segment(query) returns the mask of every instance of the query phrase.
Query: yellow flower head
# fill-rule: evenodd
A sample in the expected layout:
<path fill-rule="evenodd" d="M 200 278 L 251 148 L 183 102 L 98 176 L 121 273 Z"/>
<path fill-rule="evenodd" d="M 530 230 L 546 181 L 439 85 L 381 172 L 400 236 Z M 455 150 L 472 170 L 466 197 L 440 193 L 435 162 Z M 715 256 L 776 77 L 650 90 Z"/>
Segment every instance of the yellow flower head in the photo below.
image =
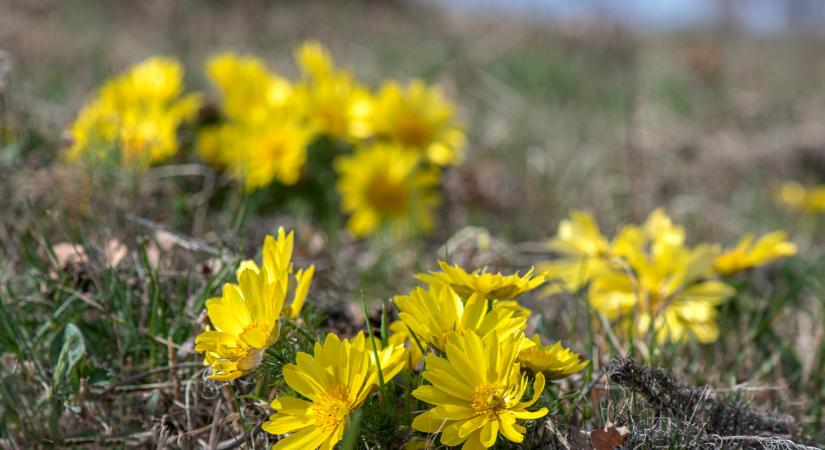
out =
<path fill-rule="evenodd" d="M 457 265 L 452 266 L 443 261 L 439 261 L 439 266 L 443 271 L 416 275 L 417 279 L 431 286 L 444 285 L 449 285 L 465 300 L 475 293 L 484 298 L 497 301 L 513 300 L 525 293 L 541 285 L 545 280 L 544 275 L 533 275 L 533 268 L 521 277 L 518 273 L 511 275 L 493 274 L 480 269 L 469 273 Z"/>
<path fill-rule="evenodd" d="M 236 157 L 229 165 L 229 171 L 236 178 L 244 182 L 247 190 L 251 191 L 268 186 L 274 179 L 285 185 L 293 185 L 299 180 L 306 160 L 307 146 L 311 138 L 309 130 L 288 119 L 274 120 L 270 123 L 257 129 L 243 129 L 238 131 L 235 143 L 237 153 Z"/>
<path fill-rule="evenodd" d="M 547 243 L 549 248 L 560 255 L 560 259 L 539 263 L 539 269 L 547 279 L 557 283 L 549 283 L 546 290 L 549 295 L 564 289 L 570 292 L 575 292 L 582 288 L 589 280 L 595 265 L 603 263 L 610 258 L 611 251 L 609 241 L 600 231 L 598 225 L 589 213 L 578 211 L 573 211 L 568 219 L 561 221 L 556 236 Z"/>
<path fill-rule="evenodd" d="M 715 263 L 715 270 L 719 273 L 726 276 L 796 254 L 797 250 L 796 245 L 788 241 L 784 231 L 775 231 L 764 235 L 754 242 L 754 236 L 750 234 L 745 234 L 736 246 L 717 257 Z"/>
<path fill-rule="evenodd" d="M 283 292 L 281 295 L 286 298 L 291 291 L 292 300 L 286 310 L 285 315 L 292 319 L 298 318 L 305 302 L 314 274 L 314 264 L 305 269 L 299 269 L 294 276 L 294 280 L 289 279 L 293 269 L 292 257 L 294 246 L 294 231 L 286 233 L 283 227 L 279 227 L 277 238 L 270 236 L 266 236 L 262 251 L 262 264 L 261 268 L 252 260 L 246 260 L 241 263 L 238 270 L 238 274 L 245 270 L 250 269 L 258 272 L 263 270 L 269 283 L 277 283 Z"/>
<path fill-rule="evenodd" d="M 461 334 L 470 329 L 482 337 L 495 333 L 500 339 L 510 339 L 522 332 L 526 325 L 526 316 L 520 315 L 508 308 L 494 308 L 488 311 L 487 299 L 474 293 L 465 303 L 449 285 L 435 285 L 428 290 L 418 287 L 405 296 L 395 296 L 394 301 L 400 312 L 400 318 L 418 338 L 422 345 L 429 344 L 443 352 L 447 343 L 448 335 L 455 332 Z"/>
<path fill-rule="evenodd" d="M 289 100 L 292 93 L 292 87 L 288 81 L 268 71 L 265 65 L 260 59 L 250 56 L 243 56 L 229 52 L 211 57 L 206 64 L 206 71 L 210 80 L 217 88 L 221 97 L 221 109 L 225 116 L 232 121 L 250 124 L 266 120 L 274 111 L 284 107 Z"/>
<path fill-rule="evenodd" d="M 205 363 L 212 367 L 212 373 L 209 378 L 222 381 L 232 380 L 245 374 L 257 367 L 263 356 L 264 351 L 277 340 L 279 332 L 278 320 L 285 301 L 284 290 L 278 283 L 269 283 L 265 273 L 249 268 L 240 271 L 238 278 L 239 284 L 225 284 L 221 297 L 207 300 L 206 305 L 209 318 L 215 330 L 204 331 L 195 339 L 196 351 L 205 353 Z"/>
<path fill-rule="evenodd" d="M 207 64 L 207 72 L 211 81 L 216 85 L 221 95 L 224 122 L 200 129 L 195 149 L 202 157 L 215 168 L 228 168 L 231 175 L 244 183 L 247 189 L 251 191 L 266 186 L 275 181 L 285 185 L 291 185 L 299 181 L 306 158 L 306 148 L 311 138 L 310 130 L 300 123 L 297 113 L 287 108 L 294 103 L 293 89 L 289 82 L 269 72 L 260 59 L 226 53 L 211 58 Z"/>
<path fill-rule="evenodd" d="M 813 213 L 820 213 L 825 212 L 825 185 L 806 187 L 796 182 L 787 182 L 781 184 L 778 188 L 776 194 L 776 199 L 778 203 L 802 212 Z"/>
<path fill-rule="evenodd" d="M 408 368 L 412 369 L 418 366 L 423 359 L 423 354 L 418 344 L 426 347 L 426 342 L 419 341 L 417 344 L 408 327 L 400 320 L 396 320 L 390 324 L 389 329 L 391 333 L 388 340 L 389 345 L 404 345 L 407 349 L 407 355 L 405 358 Z"/>
<path fill-rule="evenodd" d="M 417 158 L 395 146 L 387 144 L 377 144 L 373 146 L 357 149 L 353 155 L 342 157 L 335 161 L 334 166 L 340 176 L 337 185 L 341 198 L 343 210 L 351 215 L 346 227 L 355 235 L 361 237 L 374 233 L 384 226 L 389 226 L 397 237 L 409 235 L 415 232 L 428 232 L 434 227 L 433 210 L 440 201 L 436 190 L 439 180 L 439 175 L 436 169 L 421 167 Z"/>
<path fill-rule="evenodd" d="M 634 327 L 637 333 L 644 334 L 652 331 L 659 341 L 682 341 L 693 335 L 701 343 L 713 342 L 718 338 L 719 330 L 716 321 L 716 306 L 724 301 L 734 293 L 732 288 L 712 277 L 716 253 L 710 246 L 701 245 L 691 249 L 684 244 L 684 229 L 675 225 L 661 210 L 655 210 L 642 227 L 626 226 L 619 233 L 614 241 L 613 250 L 615 256 L 621 258 L 621 262 L 603 267 L 592 275 L 593 280 L 589 293 L 589 299 L 592 307 L 610 319 L 635 320 Z"/>
<path fill-rule="evenodd" d="M 488 448 L 494 445 L 500 432 L 507 439 L 518 444 L 523 441 L 525 428 L 516 421 L 520 419 L 537 419 L 546 415 L 548 410 L 543 407 L 535 411 L 526 410 L 538 400 L 544 389 L 545 379 L 541 372 L 537 372 L 533 385 L 533 397 L 527 401 L 521 401 L 530 382 L 516 361 L 525 338 L 522 334 L 516 338 L 501 340 L 494 334 L 481 338 L 471 330 L 463 334 L 451 333 L 446 350 L 446 358 L 430 355 L 426 357 L 423 378 L 431 384 L 422 386 L 413 391 L 413 397 L 436 406 L 417 417 L 412 422 L 412 429 L 429 433 L 441 433 L 441 443 L 448 446 L 456 446 L 463 443 L 465 449 Z"/>
<path fill-rule="evenodd" d="M 578 372 L 588 365 L 588 361 L 580 359 L 579 355 L 564 347 L 558 342 L 550 346 L 542 346 L 540 336 L 536 334 L 530 339 L 537 345 L 525 349 L 520 352 L 518 358 L 519 362 L 536 373 L 540 372 L 550 379 L 561 379 Z"/>
<path fill-rule="evenodd" d="M 349 140 L 362 139 L 370 136 L 368 118 L 371 108 L 371 100 L 369 92 L 355 80 L 349 72 L 336 68 L 331 58 L 324 48 L 316 42 L 307 42 L 296 50 L 296 58 L 303 74 L 303 80 L 296 85 L 295 100 L 295 108 L 305 117 L 309 127 L 315 132 L 327 134 L 340 139 Z"/>
<path fill-rule="evenodd" d="M 239 126 L 229 123 L 212 124 L 198 128 L 197 137 L 195 143 L 195 150 L 198 155 L 213 168 L 218 169 L 224 169 L 231 164 L 238 158 L 239 140 L 243 138 L 243 133 L 239 132 Z"/>
<path fill-rule="evenodd" d="M 415 80 L 404 87 L 392 81 L 384 83 L 375 100 L 371 116 L 371 128 L 376 135 L 392 141 L 406 149 L 423 156 L 430 162 L 437 165 L 450 165 L 459 163 L 462 158 L 462 149 L 465 139 L 464 133 L 455 121 L 453 106 L 443 99 L 441 91 L 435 87 L 430 87 L 420 80 Z"/>
<path fill-rule="evenodd" d="M 306 41 L 299 46 L 295 51 L 295 58 L 302 72 L 305 76 L 317 79 L 322 79 L 329 76 L 336 71 L 336 69 L 332 58 L 328 51 L 317 41 Z"/>
<path fill-rule="evenodd" d="M 360 406 L 379 381 L 374 351 L 362 333 L 358 333 L 352 340 L 341 340 L 330 332 L 322 344 L 316 342 L 313 356 L 300 351 L 296 358 L 296 364 L 289 364 L 283 367 L 283 378 L 289 386 L 308 400 L 292 397 L 278 397 L 270 404 L 277 412 L 262 425 L 263 430 L 272 434 L 290 434 L 273 445 L 274 450 L 332 449 L 343 437 L 351 412 Z M 404 349 L 400 346 L 390 346 L 378 352 L 383 378 L 388 381 L 403 368 Z"/>
<path fill-rule="evenodd" d="M 200 105 L 200 97 L 196 95 L 180 97 L 183 87 L 183 68 L 177 60 L 171 58 L 153 57 L 135 66 L 123 74 L 108 81 L 100 90 L 97 96 L 83 108 L 69 130 L 72 138 L 72 144 L 67 153 L 67 158 L 71 161 L 86 159 L 97 161 L 110 159 L 129 166 L 141 168 L 173 156 L 178 151 L 177 130 L 181 124 L 194 118 Z"/>
<path fill-rule="evenodd" d="M 210 378 L 223 381 L 235 379 L 251 371 L 260 363 L 264 350 L 276 341 L 279 333 L 278 321 L 290 291 L 292 291 L 292 301 L 286 309 L 285 315 L 290 318 L 297 318 L 305 302 L 314 272 L 314 265 L 294 274 L 294 281 L 290 279 L 293 269 L 292 261 L 293 233 L 286 234 L 281 227 L 277 239 L 267 235 L 263 248 L 263 264 L 261 268 L 252 260 L 243 261 L 237 271 L 238 284 L 225 284 L 221 297 L 208 299 L 206 304 L 208 316 L 215 329 L 203 332 L 196 339 L 196 351 L 205 353 L 205 362 L 213 368 Z"/>

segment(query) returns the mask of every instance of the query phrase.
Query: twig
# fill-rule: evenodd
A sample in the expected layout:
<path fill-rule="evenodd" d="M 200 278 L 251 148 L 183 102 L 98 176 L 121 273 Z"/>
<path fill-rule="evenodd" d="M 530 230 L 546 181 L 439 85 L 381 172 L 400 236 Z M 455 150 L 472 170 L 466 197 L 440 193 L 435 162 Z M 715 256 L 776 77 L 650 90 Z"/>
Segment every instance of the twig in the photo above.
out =
<path fill-rule="evenodd" d="M 214 420 L 210 426 L 210 430 L 209 443 L 208 448 L 215 449 L 216 447 L 218 436 L 218 428 L 220 420 L 219 415 L 220 409 L 222 405 L 222 399 L 219 397 L 215 403 L 215 405 L 212 416 Z"/>
<path fill-rule="evenodd" d="M 169 362 L 169 375 L 173 382 L 174 388 L 174 395 L 177 400 L 181 401 L 181 385 L 179 377 L 176 368 L 176 358 L 174 346 L 171 336 L 167 336 L 167 358 Z"/>
<path fill-rule="evenodd" d="M 219 427 L 229 422 L 235 421 L 240 417 L 239 413 L 232 413 L 208 425 L 192 430 L 179 434 L 171 438 L 171 442 L 177 442 L 182 439 L 196 436 L 212 430 L 215 427 Z"/>
<path fill-rule="evenodd" d="M 762 444 L 766 448 L 775 448 L 773 447 L 767 447 L 766 444 L 782 446 L 780 448 L 792 450 L 818 450 L 821 448 L 796 443 L 790 440 L 773 436 L 769 437 L 759 436 L 744 435 L 726 436 L 712 435 L 711 438 L 723 442 L 735 442 L 739 443 L 744 442 L 753 442 Z"/>
<path fill-rule="evenodd" d="M 165 366 L 149 370 L 129 376 L 117 385 L 127 385 L 150 375 L 164 372 L 169 370 L 173 368 L 172 366 Z M 177 370 L 188 368 L 201 367 L 204 365 L 199 362 L 185 362 L 181 363 L 175 364 L 174 369 Z"/>
<path fill-rule="evenodd" d="M 169 234 L 178 246 L 191 251 L 196 251 L 206 253 L 226 259 L 227 253 L 198 239 L 192 238 L 171 230 L 169 227 L 144 218 L 129 214 L 127 220 L 153 230 L 159 230 Z"/>
<path fill-rule="evenodd" d="M 570 445 L 563 433 L 559 432 L 555 425 L 551 419 L 547 419 L 545 422 L 545 428 L 552 432 L 556 438 L 559 442 L 565 449 L 570 450 Z"/>
<path fill-rule="evenodd" d="M 216 450 L 224 450 L 236 447 L 244 441 L 244 435 L 239 435 L 241 436 L 236 436 L 225 441 L 219 443 L 213 447 Z"/>

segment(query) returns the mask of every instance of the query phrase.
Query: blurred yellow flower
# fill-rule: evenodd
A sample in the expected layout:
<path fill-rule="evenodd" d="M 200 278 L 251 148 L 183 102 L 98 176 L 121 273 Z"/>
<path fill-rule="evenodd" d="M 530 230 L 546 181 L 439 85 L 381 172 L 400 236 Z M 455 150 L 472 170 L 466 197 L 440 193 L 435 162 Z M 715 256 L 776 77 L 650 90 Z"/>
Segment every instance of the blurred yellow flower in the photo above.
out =
<path fill-rule="evenodd" d="M 475 293 L 484 298 L 497 301 L 513 300 L 544 283 L 545 279 L 543 275 L 533 275 L 533 268 L 521 277 L 518 273 L 511 275 L 506 275 L 489 273 L 481 269 L 469 273 L 457 265 L 452 266 L 443 261 L 439 261 L 439 267 L 443 270 L 439 272 L 431 272 L 427 274 L 417 274 L 416 278 L 430 286 L 448 285 L 465 300 Z"/>
<path fill-rule="evenodd" d="M 648 218 L 643 227 L 625 226 L 614 240 L 613 251 L 623 262 L 602 267 L 592 274 L 592 284 L 589 291 L 589 300 L 592 307 L 610 319 L 620 319 L 633 325 L 634 332 L 643 335 L 652 331 L 658 341 L 682 341 L 692 336 L 702 343 L 714 342 L 719 336 L 716 307 L 734 293 L 732 287 L 712 277 L 716 254 L 712 247 L 705 245 L 689 248 L 684 244 L 684 229 L 676 225 L 660 210 L 656 210 Z"/>
<path fill-rule="evenodd" d="M 390 324 L 389 328 L 390 334 L 388 341 L 389 345 L 404 345 L 407 349 L 407 355 L 405 358 L 408 368 L 412 369 L 418 366 L 423 359 L 423 354 L 419 344 L 426 346 L 427 342 L 422 342 L 421 340 L 417 343 L 407 327 L 401 320 L 396 320 Z"/>
<path fill-rule="evenodd" d="M 305 302 L 314 272 L 314 266 L 296 272 L 292 281 L 293 264 L 291 260 L 294 243 L 294 232 L 287 233 L 280 227 L 277 238 L 266 236 L 263 248 L 263 264 L 260 268 L 253 260 L 245 260 L 240 264 L 236 274 L 239 284 L 225 284 L 221 297 L 209 299 L 206 303 L 208 316 L 215 329 L 205 331 L 196 338 L 196 351 L 205 353 L 205 363 L 212 367 L 210 378 L 223 381 L 235 379 L 251 371 L 260 363 L 264 350 L 276 341 L 279 333 L 278 321 L 290 291 L 293 298 L 284 315 L 293 319 L 298 317 Z"/>
<path fill-rule="evenodd" d="M 322 79 L 332 74 L 336 69 L 331 56 L 321 43 L 317 41 L 306 41 L 296 48 L 295 53 L 295 58 L 301 71 L 305 76 L 317 79 Z"/>
<path fill-rule="evenodd" d="M 821 185 L 806 187 L 796 182 L 784 182 L 777 188 L 776 197 L 778 203 L 803 212 L 814 213 L 820 213 L 825 212 L 825 185 Z"/>
<path fill-rule="evenodd" d="M 142 168 L 175 155 L 178 151 L 177 132 L 180 125 L 193 119 L 201 103 L 199 95 L 180 96 L 183 90 L 183 68 L 176 59 L 161 57 L 154 57 L 144 61 L 105 83 L 93 100 L 83 107 L 74 123 L 69 127 L 72 143 L 67 153 L 67 159 L 74 162 L 85 158 L 94 161 L 111 160 L 127 166 Z"/>
<path fill-rule="evenodd" d="M 423 378 L 431 383 L 413 390 L 413 397 L 436 406 L 413 419 L 412 429 L 429 433 L 441 433 L 441 443 L 448 446 L 457 446 L 463 443 L 463 449 L 489 448 L 494 445 L 500 432 L 507 439 L 516 443 L 523 442 L 525 427 L 516 422 L 521 419 L 537 419 L 547 415 L 548 409 L 543 407 L 535 411 L 527 411 L 539 398 L 544 391 L 545 379 L 541 372 L 537 372 L 533 384 L 533 396 L 530 400 L 522 402 L 522 398 L 529 385 L 529 380 L 516 361 L 525 338 L 522 334 L 516 338 L 502 340 L 494 333 L 482 338 L 470 330 L 463 334 L 451 333 L 444 358 L 432 355 L 426 357 Z"/>
<path fill-rule="evenodd" d="M 293 389 L 308 400 L 287 396 L 275 398 L 270 405 L 277 411 L 261 426 L 269 434 L 290 434 L 273 445 L 272 450 L 331 449 L 342 439 L 351 413 L 363 403 L 368 395 L 380 382 L 373 349 L 360 331 L 352 340 L 341 340 L 330 332 L 324 342 L 315 344 L 313 356 L 299 351 L 295 364 L 285 365 L 283 369 L 284 380 Z M 404 366 L 403 362 L 404 349 L 400 346 L 390 346 L 379 352 L 381 371 L 385 381 L 393 378 Z"/>
<path fill-rule="evenodd" d="M 550 346 L 542 346 L 540 335 L 535 334 L 531 339 L 536 345 L 522 350 L 519 354 L 518 361 L 526 367 L 535 372 L 540 372 L 550 379 L 561 379 L 580 371 L 587 366 L 588 361 L 580 359 L 579 355 L 564 347 L 558 342 Z"/>
<path fill-rule="evenodd" d="M 437 285 L 425 290 L 419 286 L 407 295 L 395 296 L 394 301 L 400 312 L 399 317 L 415 335 L 423 345 L 430 345 L 442 351 L 446 348 L 449 333 L 461 334 L 470 329 L 482 337 L 495 333 L 500 339 L 511 339 L 523 331 L 526 325 L 526 316 L 516 314 L 513 310 L 505 308 L 494 308 L 488 311 L 488 303 L 485 298 L 474 293 L 465 303 L 449 285 Z"/>
<path fill-rule="evenodd" d="M 609 260 L 611 253 L 609 240 L 600 231 L 598 225 L 589 213 L 578 211 L 573 211 L 568 219 L 563 220 L 559 225 L 557 234 L 548 243 L 549 248 L 560 255 L 559 259 L 538 263 L 538 269 L 550 282 L 545 289 L 548 294 L 552 294 L 562 290 L 570 292 L 576 292 L 587 284 L 595 266 Z"/>
<path fill-rule="evenodd" d="M 360 237 L 372 234 L 387 225 L 397 237 L 407 236 L 418 232 L 429 232 L 434 226 L 433 209 L 439 204 L 439 197 L 436 191 L 440 177 L 436 169 L 420 167 L 417 157 L 403 151 L 396 146 L 385 144 L 377 144 L 373 146 L 357 149 L 354 154 L 338 158 L 334 163 L 335 168 L 339 175 L 337 186 L 341 199 L 342 210 L 351 215 L 347 225 L 350 232 Z"/>
<path fill-rule="evenodd" d="M 396 143 L 406 149 L 422 156 L 435 165 L 450 165 L 459 163 L 463 157 L 462 152 L 465 139 L 464 133 L 455 121 L 453 106 L 444 99 L 440 89 L 427 86 L 422 80 L 414 80 L 404 87 L 393 81 L 385 82 L 376 96 L 370 118 L 373 134 Z"/>
<path fill-rule="evenodd" d="M 256 129 L 246 129 L 237 133 L 234 143 L 237 154 L 235 159 L 229 163 L 229 172 L 237 179 L 244 182 L 247 190 L 252 191 L 270 185 L 274 179 L 284 185 L 293 185 L 299 180 L 307 157 L 307 146 L 311 138 L 309 130 L 286 118 L 280 120 L 274 119 L 269 123 Z"/>
<path fill-rule="evenodd" d="M 272 113 L 286 106 L 292 94 L 292 87 L 288 81 L 270 72 L 259 58 L 227 52 L 211 57 L 206 64 L 206 71 L 209 79 L 218 89 L 221 99 L 221 109 L 224 115 L 232 121 L 248 124 L 253 124 L 268 120 Z"/>
<path fill-rule="evenodd" d="M 317 42 L 310 41 L 296 49 L 296 58 L 303 75 L 303 79 L 296 84 L 294 108 L 307 120 L 307 126 L 315 132 L 329 135 L 336 138 L 347 140 L 363 139 L 370 136 L 368 119 L 371 108 L 371 98 L 368 90 L 359 84 L 349 72 L 336 67 L 326 50 Z"/>
<path fill-rule="evenodd" d="M 726 276 L 771 262 L 789 256 L 795 255 L 797 251 L 796 245 L 788 241 L 786 233 L 782 231 L 775 231 L 764 235 L 754 242 L 754 236 L 750 234 L 745 234 L 736 246 L 718 256 L 715 261 L 715 270 L 719 273 Z"/>
<path fill-rule="evenodd" d="M 237 159 L 239 147 L 238 139 L 243 137 L 243 134 L 238 132 L 238 126 L 230 123 L 219 123 L 200 127 L 197 133 L 197 137 L 195 143 L 195 150 L 202 159 L 211 166 L 216 169 L 225 169 Z"/>
<path fill-rule="evenodd" d="M 270 72 L 258 58 L 230 53 L 225 53 L 213 57 L 206 63 L 206 71 L 211 81 L 217 88 L 221 97 L 222 122 L 202 128 L 199 132 L 196 147 L 200 156 L 212 166 L 220 169 L 227 168 L 232 176 L 243 183 L 249 192 L 267 186 L 274 181 L 290 186 L 299 180 L 306 160 L 307 146 L 312 138 L 310 130 L 304 126 L 293 105 L 295 100 L 293 89 L 288 81 Z"/>
<path fill-rule="evenodd" d="M 205 353 L 205 363 L 212 367 L 212 372 L 209 378 L 222 381 L 235 379 L 253 370 L 261 361 L 265 350 L 277 340 L 279 332 L 278 320 L 284 304 L 285 292 L 278 283 L 268 283 L 265 273 L 249 268 L 240 271 L 238 278 L 239 284 L 225 284 L 221 297 L 207 300 L 206 305 L 209 318 L 215 329 L 202 332 L 195 340 L 195 348 L 197 352 Z"/>

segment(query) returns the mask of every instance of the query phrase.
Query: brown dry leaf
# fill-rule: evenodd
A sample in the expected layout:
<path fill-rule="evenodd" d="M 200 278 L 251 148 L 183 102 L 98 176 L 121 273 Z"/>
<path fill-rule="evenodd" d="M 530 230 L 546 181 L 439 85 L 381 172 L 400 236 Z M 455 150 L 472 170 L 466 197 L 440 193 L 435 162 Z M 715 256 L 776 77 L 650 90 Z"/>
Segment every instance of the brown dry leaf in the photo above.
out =
<path fill-rule="evenodd" d="M 173 247 L 177 244 L 178 239 L 174 234 L 164 230 L 155 230 L 154 238 L 157 243 L 162 251 L 167 252 L 171 251 Z"/>
<path fill-rule="evenodd" d="M 608 423 L 605 429 L 597 429 L 590 432 L 590 440 L 595 450 L 614 450 L 622 444 L 629 436 L 629 430 L 626 426 L 618 427 L 610 423 Z"/>
<path fill-rule="evenodd" d="M 65 268 L 70 265 L 84 263 L 89 260 L 83 247 L 77 244 L 66 242 L 56 244 L 51 248 L 57 260 L 57 264 L 58 268 Z"/>
<path fill-rule="evenodd" d="M 162 253 L 158 245 L 153 241 L 149 241 L 146 245 L 146 255 L 149 265 L 155 270 L 161 270 Z"/>
<path fill-rule="evenodd" d="M 113 268 L 117 267 L 120 262 L 127 256 L 128 252 L 127 246 L 118 240 L 113 238 L 108 241 L 104 251 L 105 259 L 108 265 Z"/>

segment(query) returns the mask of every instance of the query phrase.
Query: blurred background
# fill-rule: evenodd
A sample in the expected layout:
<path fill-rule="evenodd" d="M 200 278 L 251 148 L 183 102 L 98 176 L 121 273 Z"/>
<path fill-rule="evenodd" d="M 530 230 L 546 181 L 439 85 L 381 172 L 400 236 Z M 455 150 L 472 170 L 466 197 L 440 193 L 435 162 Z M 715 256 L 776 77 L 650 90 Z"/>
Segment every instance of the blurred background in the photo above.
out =
<path fill-rule="evenodd" d="M 38 183 L 38 170 L 56 157 L 63 131 L 103 79 L 149 56 L 164 53 L 183 59 L 189 88 L 209 90 L 201 67 L 208 56 L 226 49 L 261 56 L 274 71 L 291 77 L 296 71 L 290 52 L 301 40 L 316 39 L 328 47 L 337 61 L 373 87 L 386 76 L 404 80 L 419 77 L 442 86 L 455 103 L 469 138 L 466 163 L 447 174 L 444 225 L 435 237 L 442 240 L 466 225 L 482 225 L 516 241 L 545 238 L 569 208 L 592 210 L 607 225 L 640 218 L 656 206 L 664 206 L 679 218 L 722 240 L 742 229 L 768 229 L 783 222 L 770 200 L 773 183 L 788 178 L 815 182 L 825 175 L 825 129 L 822 124 L 825 95 L 824 58 L 825 3 L 813 0 L 717 0 L 619 1 L 520 0 L 219 2 L 1 0 L 0 47 L 4 54 L 1 77 L 4 149 L 0 161 L 8 175 L 25 177 L 18 190 Z M 18 163 L 25 157 L 30 162 L 22 174 Z"/>

